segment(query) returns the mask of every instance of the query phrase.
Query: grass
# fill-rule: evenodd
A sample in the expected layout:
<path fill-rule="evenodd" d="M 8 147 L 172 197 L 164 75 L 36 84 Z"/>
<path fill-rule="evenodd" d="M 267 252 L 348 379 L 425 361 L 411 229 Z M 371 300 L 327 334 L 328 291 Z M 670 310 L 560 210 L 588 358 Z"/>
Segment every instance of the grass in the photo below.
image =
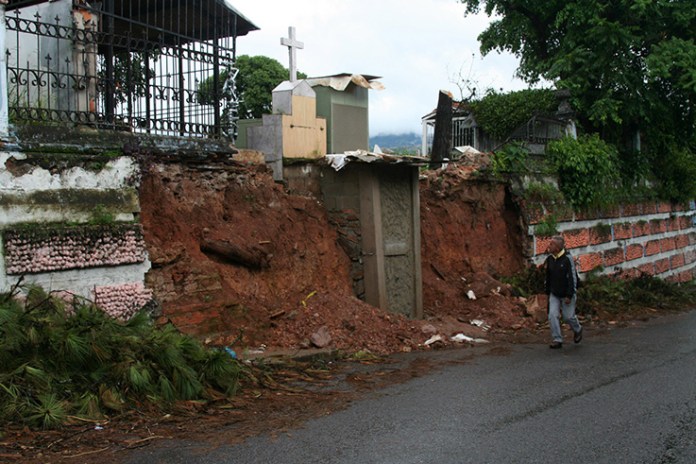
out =
<path fill-rule="evenodd" d="M 589 273 L 581 283 L 578 292 L 578 311 L 582 313 L 595 313 L 600 310 L 612 313 L 623 313 L 638 309 L 650 308 L 655 309 L 686 309 L 694 306 L 696 299 L 696 286 L 693 282 L 677 284 L 645 274 L 635 278 L 629 279 L 595 273 Z M 526 297 L 536 294 L 544 293 L 545 272 L 544 268 L 530 267 L 524 271 L 504 280 L 512 286 L 515 294 Z"/>

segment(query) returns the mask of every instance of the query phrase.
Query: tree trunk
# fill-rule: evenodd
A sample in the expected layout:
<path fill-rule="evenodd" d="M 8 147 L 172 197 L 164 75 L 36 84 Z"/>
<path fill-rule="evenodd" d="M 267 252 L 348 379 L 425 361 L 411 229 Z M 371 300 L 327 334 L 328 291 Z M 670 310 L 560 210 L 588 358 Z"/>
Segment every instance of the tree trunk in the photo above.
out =
<path fill-rule="evenodd" d="M 270 264 L 270 258 L 273 257 L 257 247 L 248 247 L 239 245 L 224 241 L 204 239 L 200 245 L 201 251 L 208 254 L 213 254 L 226 261 L 256 270 L 268 268 Z"/>
<path fill-rule="evenodd" d="M 431 167 L 438 169 L 443 161 L 450 158 L 452 139 L 452 94 L 446 91 L 441 90 L 439 94 L 435 124 L 433 146 L 431 156 Z"/>

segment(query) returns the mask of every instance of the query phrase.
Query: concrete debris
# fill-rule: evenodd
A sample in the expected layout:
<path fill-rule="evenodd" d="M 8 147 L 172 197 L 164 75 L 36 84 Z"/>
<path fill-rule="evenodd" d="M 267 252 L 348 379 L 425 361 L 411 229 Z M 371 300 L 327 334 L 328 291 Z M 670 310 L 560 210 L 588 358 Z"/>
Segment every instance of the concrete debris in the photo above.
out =
<path fill-rule="evenodd" d="M 450 340 L 459 343 L 463 343 L 465 342 L 475 344 L 482 344 L 489 343 L 489 341 L 485 339 L 480 338 L 476 338 L 470 337 L 462 333 L 460 333 L 451 337 Z"/>
<path fill-rule="evenodd" d="M 327 327 L 323 326 L 309 338 L 313 345 L 318 348 L 325 348 L 331 343 L 332 339 Z"/>
<path fill-rule="evenodd" d="M 474 320 L 470 320 L 470 324 L 474 326 L 479 327 L 485 331 L 489 331 L 491 327 L 488 323 L 487 325 L 483 320 L 477 319 L 472 319 Z"/>
<path fill-rule="evenodd" d="M 437 333 L 439 331 L 436 327 L 431 324 L 424 324 L 421 328 L 421 332 L 426 335 L 433 335 Z"/>
<path fill-rule="evenodd" d="M 548 296 L 543 294 L 538 294 L 530 297 L 525 303 L 525 310 L 527 315 L 533 318 L 535 322 L 540 323 L 544 323 L 548 318 Z"/>
<path fill-rule="evenodd" d="M 424 342 L 424 346 L 429 346 L 437 342 L 444 342 L 444 338 L 439 334 L 435 334 L 437 335 L 434 335 Z"/>
<path fill-rule="evenodd" d="M 477 299 L 475 294 L 473 290 L 468 290 L 466 294 L 469 299 L 471 300 L 475 300 Z"/>

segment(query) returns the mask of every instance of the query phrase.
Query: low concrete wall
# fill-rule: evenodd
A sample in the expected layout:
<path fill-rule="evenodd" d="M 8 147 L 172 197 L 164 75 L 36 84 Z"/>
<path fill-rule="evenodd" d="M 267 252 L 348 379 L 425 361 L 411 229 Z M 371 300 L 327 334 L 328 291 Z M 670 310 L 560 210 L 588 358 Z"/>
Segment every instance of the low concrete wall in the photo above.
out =
<path fill-rule="evenodd" d="M 6 145 L 0 151 L 0 292 L 7 292 L 17 285 L 39 285 L 47 291 L 65 291 L 97 302 L 106 311 L 115 317 L 127 319 L 151 299 L 151 292 L 143 286 L 144 277 L 150 266 L 138 216 L 140 209 L 137 190 L 140 168 L 135 158 L 116 154 L 88 155 L 63 150 L 39 152 Z"/>
<path fill-rule="evenodd" d="M 646 202 L 624 205 L 601 212 L 569 215 L 558 222 L 558 230 L 565 239 L 567 248 L 577 261 L 579 273 L 583 274 L 599 268 L 606 274 L 621 273 L 632 276 L 643 273 L 682 282 L 696 278 L 696 205 L 693 201 L 688 205 L 675 205 L 663 202 Z M 539 264 L 544 261 L 550 237 L 537 235 L 535 231 L 545 215 L 537 208 L 528 208 L 526 214 L 528 226 L 529 254 L 533 263 Z"/>

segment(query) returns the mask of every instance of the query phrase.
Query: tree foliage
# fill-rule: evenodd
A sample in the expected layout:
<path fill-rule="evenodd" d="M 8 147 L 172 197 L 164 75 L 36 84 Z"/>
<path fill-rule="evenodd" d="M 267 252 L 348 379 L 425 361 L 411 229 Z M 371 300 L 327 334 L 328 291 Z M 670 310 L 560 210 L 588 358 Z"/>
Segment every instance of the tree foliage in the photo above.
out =
<path fill-rule="evenodd" d="M 278 61 L 270 57 L 241 55 L 236 59 L 235 68 L 239 71 L 236 80 L 236 90 L 240 100 L 239 117 L 243 119 L 259 118 L 264 114 L 272 113 L 272 92 L 275 87 L 289 78 L 289 71 Z M 204 104 L 213 102 L 214 83 L 213 78 L 210 77 L 199 84 L 198 93 L 199 102 Z M 219 95 L 225 97 L 221 86 L 228 78 L 228 70 L 220 72 Z M 303 79 L 307 77 L 304 73 L 298 72 L 298 78 Z"/>
<path fill-rule="evenodd" d="M 223 351 L 207 349 L 193 337 L 182 334 L 171 325 L 156 328 L 147 314 L 141 312 L 126 323 L 116 321 L 91 304 L 75 301 L 71 304 L 48 295 L 39 288 L 31 288 L 23 304 L 8 295 L 0 294 L 0 426 L 11 422 L 44 428 L 53 428 L 68 422 L 71 416 L 96 419 L 135 406 L 165 407 L 179 400 L 213 400 L 227 397 L 236 391 L 242 370 L 240 364 Z M 66 311 L 66 306 L 75 306 L 71 311 Z"/>
<path fill-rule="evenodd" d="M 574 208 L 586 208 L 606 204 L 611 201 L 611 193 L 615 188 L 619 180 L 618 169 L 618 154 L 616 148 L 606 143 L 595 134 L 582 136 L 577 139 L 568 137 L 549 143 L 547 150 L 551 161 L 559 177 L 559 187 L 564 196 Z"/>
<path fill-rule="evenodd" d="M 518 75 L 530 83 L 544 79 L 552 81 L 559 87 L 571 90 L 580 123 L 586 131 L 599 133 L 603 139 L 632 156 L 646 156 L 654 172 L 659 174 L 659 165 L 671 159 L 684 167 L 696 166 L 696 26 L 696 11 L 693 0 L 462 0 L 468 13 L 484 12 L 497 17 L 479 37 L 482 52 L 505 51 L 515 54 L 520 60 Z M 643 155 L 634 153 L 636 132 L 641 131 Z M 687 171 L 680 171 L 677 176 L 687 175 Z"/>

